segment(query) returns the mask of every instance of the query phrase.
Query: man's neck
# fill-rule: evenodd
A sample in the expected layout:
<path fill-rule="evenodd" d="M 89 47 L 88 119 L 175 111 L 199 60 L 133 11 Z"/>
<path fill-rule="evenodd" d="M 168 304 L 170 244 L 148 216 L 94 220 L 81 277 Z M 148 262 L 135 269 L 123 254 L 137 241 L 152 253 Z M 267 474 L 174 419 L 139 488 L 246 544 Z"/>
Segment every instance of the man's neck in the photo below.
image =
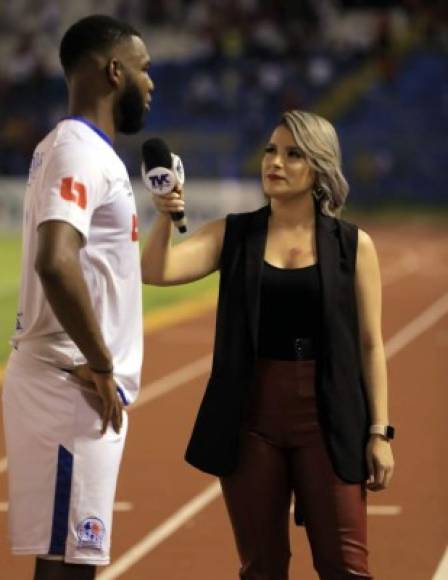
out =
<path fill-rule="evenodd" d="M 84 102 L 80 99 L 72 99 L 69 101 L 68 114 L 69 116 L 82 117 L 94 125 L 108 136 L 108 137 L 112 143 L 115 139 L 116 134 L 114 121 L 112 115 L 105 103 L 98 102 L 92 104 Z"/>

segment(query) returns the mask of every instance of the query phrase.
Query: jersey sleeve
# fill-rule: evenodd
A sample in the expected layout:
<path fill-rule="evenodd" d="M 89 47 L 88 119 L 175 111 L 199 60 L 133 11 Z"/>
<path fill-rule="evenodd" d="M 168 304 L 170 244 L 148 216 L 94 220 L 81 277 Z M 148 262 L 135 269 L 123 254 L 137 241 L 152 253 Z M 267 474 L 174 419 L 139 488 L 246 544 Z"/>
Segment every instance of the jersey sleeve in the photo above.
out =
<path fill-rule="evenodd" d="M 107 190 L 105 177 L 95 161 L 94 151 L 89 147 L 80 145 L 75 146 L 60 145 L 53 149 L 44 171 L 37 195 L 37 225 L 49 220 L 59 220 L 69 223 L 81 233 L 84 239 L 88 238 L 92 216 L 96 208 L 103 203 Z"/>

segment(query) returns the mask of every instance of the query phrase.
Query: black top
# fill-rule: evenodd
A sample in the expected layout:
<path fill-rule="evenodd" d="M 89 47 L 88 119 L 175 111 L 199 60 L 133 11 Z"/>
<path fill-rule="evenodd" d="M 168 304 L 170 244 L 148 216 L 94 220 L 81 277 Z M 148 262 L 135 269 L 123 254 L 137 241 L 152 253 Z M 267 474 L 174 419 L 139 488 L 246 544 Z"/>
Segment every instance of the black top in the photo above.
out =
<path fill-rule="evenodd" d="M 286 269 L 273 266 L 265 261 L 263 265 L 260 293 L 260 303 L 258 335 L 258 357 L 285 360 L 292 360 L 296 358 L 294 347 L 295 341 L 298 337 L 311 338 L 315 349 L 317 349 L 319 342 L 321 303 L 319 275 L 317 264 L 306 267 L 291 269 Z"/>

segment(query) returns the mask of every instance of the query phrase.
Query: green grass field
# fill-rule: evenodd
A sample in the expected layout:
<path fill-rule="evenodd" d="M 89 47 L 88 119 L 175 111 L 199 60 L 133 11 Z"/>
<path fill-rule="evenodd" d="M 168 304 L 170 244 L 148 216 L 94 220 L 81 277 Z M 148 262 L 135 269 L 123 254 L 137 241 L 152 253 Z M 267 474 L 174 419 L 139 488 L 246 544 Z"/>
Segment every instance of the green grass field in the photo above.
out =
<path fill-rule="evenodd" d="M 20 275 L 20 267 L 21 245 L 19 235 L 10 235 L 0 234 L 1 277 L 0 290 L 0 365 L 5 363 L 10 349 L 9 340 L 14 331 L 18 298 L 18 294 Z M 161 308 L 189 298 L 197 297 L 206 292 L 217 287 L 218 276 L 215 274 L 197 282 L 186 285 L 167 288 L 159 288 L 152 286 L 145 286 L 143 292 L 143 307 L 145 312 L 153 312 Z"/>

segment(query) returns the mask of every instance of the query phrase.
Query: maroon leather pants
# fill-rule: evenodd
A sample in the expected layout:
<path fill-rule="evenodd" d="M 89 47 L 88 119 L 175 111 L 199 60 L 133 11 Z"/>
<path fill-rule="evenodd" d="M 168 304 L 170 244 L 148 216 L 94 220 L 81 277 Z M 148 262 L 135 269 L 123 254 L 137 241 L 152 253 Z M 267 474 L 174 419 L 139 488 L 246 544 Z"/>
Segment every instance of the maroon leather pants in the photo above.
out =
<path fill-rule="evenodd" d="M 289 516 L 292 493 L 303 518 L 312 552 L 314 567 L 321 580 L 372 579 L 367 567 L 366 526 L 366 501 L 364 485 L 345 483 L 335 475 L 323 442 L 318 422 L 314 392 L 314 361 L 278 361 L 262 359 L 258 361 L 256 379 L 252 386 L 242 433 L 239 465 L 234 473 L 221 479 L 221 485 L 232 525 L 241 562 L 240 578 L 244 580 L 287 580 L 290 555 Z"/>

